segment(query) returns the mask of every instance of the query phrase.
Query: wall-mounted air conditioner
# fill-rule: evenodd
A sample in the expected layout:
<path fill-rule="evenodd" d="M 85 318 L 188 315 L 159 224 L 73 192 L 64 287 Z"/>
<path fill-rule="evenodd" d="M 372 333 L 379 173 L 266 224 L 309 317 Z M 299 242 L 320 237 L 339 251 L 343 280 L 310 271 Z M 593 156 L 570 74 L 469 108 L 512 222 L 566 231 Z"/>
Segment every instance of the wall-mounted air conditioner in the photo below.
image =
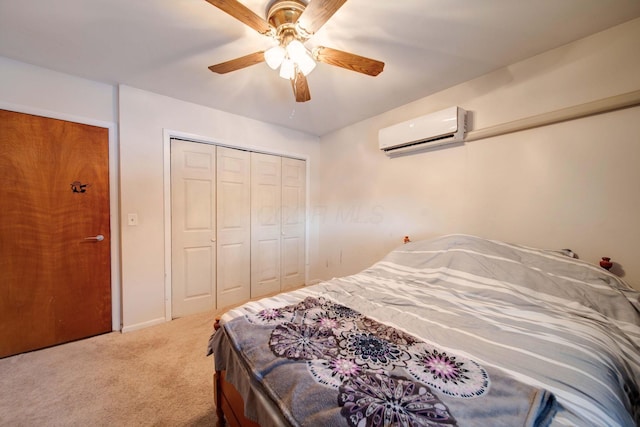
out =
<path fill-rule="evenodd" d="M 459 107 L 452 107 L 432 113 L 385 128 L 379 130 L 379 148 L 390 156 L 401 153 L 425 149 L 448 144 L 463 142 L 466 126 L 466 111 Z"/>

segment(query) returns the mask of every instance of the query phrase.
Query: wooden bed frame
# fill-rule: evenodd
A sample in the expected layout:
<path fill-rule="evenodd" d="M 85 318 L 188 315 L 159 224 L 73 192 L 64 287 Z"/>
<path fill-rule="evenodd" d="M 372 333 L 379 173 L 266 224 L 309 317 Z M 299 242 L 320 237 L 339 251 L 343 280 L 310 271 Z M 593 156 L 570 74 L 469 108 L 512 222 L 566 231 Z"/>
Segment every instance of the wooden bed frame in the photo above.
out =
<path fill-rule="evenodd" d="M 213 385 L 214 397 L 216 408 L 217 422 L 217 426 L 221 427 L 225 426 L 227 422 L 231 427 L 258 427 L 260 425 L 244 416 L 244 403 L 240 394 L 233 385 L 225 381 L 225 371 L 219 371 L 215 370 L 213 377 Z M 214 327 L 216 331 L 220 328 L 220 317 L 216 317 Z"/>

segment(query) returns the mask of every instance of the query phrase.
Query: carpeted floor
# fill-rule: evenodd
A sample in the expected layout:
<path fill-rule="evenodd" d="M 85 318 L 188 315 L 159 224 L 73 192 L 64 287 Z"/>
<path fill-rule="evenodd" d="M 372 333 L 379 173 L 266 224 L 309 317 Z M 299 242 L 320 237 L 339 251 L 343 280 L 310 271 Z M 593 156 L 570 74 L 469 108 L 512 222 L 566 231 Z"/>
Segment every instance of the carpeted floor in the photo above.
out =
<path fill-rule="evenodd" d="M 206 356 L 207 341 L 212 331 L 214 316 L 213 312 L 186 317 L 141 330 L 123 334 L 112 333 L 21 355 L 0 359 L 0 426 L 213 426 L 216 420 L 212 389 L 213 359 Z"/>

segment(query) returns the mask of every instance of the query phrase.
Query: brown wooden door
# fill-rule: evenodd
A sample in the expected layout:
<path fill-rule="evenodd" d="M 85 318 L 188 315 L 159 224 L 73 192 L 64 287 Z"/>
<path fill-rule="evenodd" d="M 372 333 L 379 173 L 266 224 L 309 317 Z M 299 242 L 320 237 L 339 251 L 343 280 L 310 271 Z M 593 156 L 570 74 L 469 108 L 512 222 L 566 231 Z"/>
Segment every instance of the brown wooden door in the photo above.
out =
<path fill-rule="evenodd" d="M 7 356 L 112 331 L 111 302 L 108 152 L 108 129 L 36 116 L 0 110 L 0 357 Z M 102 240 L 91 238 L 102 235 Z"/>

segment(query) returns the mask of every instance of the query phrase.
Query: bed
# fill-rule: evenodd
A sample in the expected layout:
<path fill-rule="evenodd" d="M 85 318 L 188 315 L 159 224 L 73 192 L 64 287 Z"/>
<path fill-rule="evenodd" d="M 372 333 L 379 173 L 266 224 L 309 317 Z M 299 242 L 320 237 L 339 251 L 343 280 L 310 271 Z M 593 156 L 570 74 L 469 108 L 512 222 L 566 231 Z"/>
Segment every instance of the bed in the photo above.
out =
<path fill-rule="evenodd" d="M 543 250 L 465 235 L 452 235 L 404 244 L 362 272 L 245 304 L 224 314 L 209 342 L 209 352 L 214 354 L 214 389 L 219 422 L 235 425 L 375 426 L 381 425 L 451 426 L 637 426 L 640 422 L 640 293 L 606 270 L 553 250 Z"/>

